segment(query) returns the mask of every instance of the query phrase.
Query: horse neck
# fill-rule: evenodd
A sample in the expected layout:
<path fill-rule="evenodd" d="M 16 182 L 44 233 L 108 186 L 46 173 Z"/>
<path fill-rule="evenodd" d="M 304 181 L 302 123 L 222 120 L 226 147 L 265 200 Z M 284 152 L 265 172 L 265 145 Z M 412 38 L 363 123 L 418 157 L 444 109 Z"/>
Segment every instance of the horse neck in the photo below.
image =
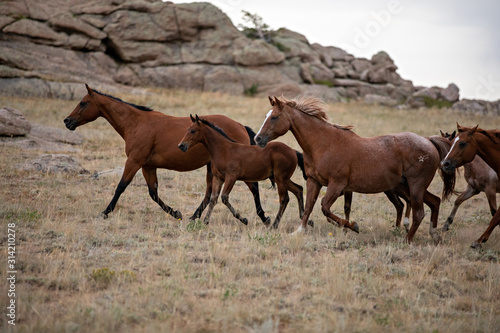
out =
<path fill-rule="evenodd" d="M 136 127 L 137 123 L 137 118 L 140 114 L 141 110 L 136 110 L 134 107 L 130 106 L 125 103 L 114 100 L 105 96 L 98 96 L 101 98 L 97 101 L 99 109 L 103 118 L 105 118 L 119 134 L 124 140 L 131 129 Z"/>
<path fill-rule="evenodd" d="M 225 151 L 229 148 L 232 143 L 231 141 L 224 137 L 214 129 L 213 129 L 206 125 L 204 125 L 202 142 L 209 153 L 212 159 L 217 158 L 218 154 Z"/>
<path fill-rule="evenodd" d="M 474 136 L 476 140 L 477 144 L 477 154 L 493 169 L 500 175 L 500 150 L 498 144 L 492 142 L 490 138 L 482 134 L 475 134 Z"/>
<path fill-rule="evenodd" d="M 290 130 L 296 139 L 305 154 L 312 157 L 315 152 L 322 152 L 321 146 L 334 144 L 337 140 L 325 140 L 324 137 L 332 137 L 332 135 L 341 135 L 341 130 L 335 129 L 332 125 L 313 116 L 310 116 L 300 111 L 291 108 L 292 112 L 290 115 L 291 128 Z"/>

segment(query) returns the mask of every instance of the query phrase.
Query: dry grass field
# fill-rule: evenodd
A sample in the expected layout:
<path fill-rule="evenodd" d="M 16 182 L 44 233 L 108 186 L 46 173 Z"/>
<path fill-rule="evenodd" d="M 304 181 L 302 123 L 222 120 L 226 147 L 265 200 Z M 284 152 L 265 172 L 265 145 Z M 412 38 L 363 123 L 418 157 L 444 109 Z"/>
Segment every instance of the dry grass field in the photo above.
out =
<path fill-rule="evenodd" d="M 0 219 L 2 223 L 0 262 L 7 263 L 7 224 L 16 224 L 17 314 L 15 329 L 6 322 L 8 283 L 0 283 L 1 331 L 38 332 L 497 332 L 500 328 L 500 229 L 496 230 L 480 251 L 468 247 L 485 229 L 491 219 L 484 193 L 462 204 L 449 232 L 442 234 L 443 243 L 435 247 L 428 232 L 429 210 L 411 246 L 405 243 L 403 231 L 394 228 L 395 211 L 384 195 L 354 195 L 351 219 L 360 223 L 360 234 L 346 232 L 326 222 L 317 204 L 311 217 L 317 224 L 304 235 L 289 236 L 299 223 L 296 201 L 292 198 L 278 230 L 267 230 L 256 215 L 251 194 L 244 185 L 237 185 L 229 198 L 249 221 L 248 227 L 237 221 L 222 203 L 217 204 L 209 226 L 187 220 L 201 201 L 204 191 L 204 169 L 188 173 L 159 170 L 159 195 L 169 205 L 182 211 L 185 220 L 178 221 L 167 215 L 151 199 L 140 171 L 121 197 L 115 210 L 106 221 L 97 217 L 110 201 L 119 179 L 118 175 L 93 179 L 90 174 L 124 165 L 125 160 L 123 140 L 103 118 L 77 129 L 86 139 L 79 152 L 71 153 L 90 173 L 85 175 L 49 174 L 15 170 L 14 164 L 36 157 L 45 152 L 0 146 Z M 356 125 L 354 131 L 363 136 L 409 131 L 426 136 L 454 130 L 457 121 L 464 125 L 480 124 L 484 128 L 500 127 L 499 117 L 466 116 L 450 110 L 401 110 L 350 103 L 328 105 L 328 113 L 333 122 Z M 257 131 L 270 107 L 267 98 L 159 90 L 152 90 L 150 95 L 114 94 L 126 101 L 148 106 L 171 115 L 208 114 L 223 113 Z M 79 101 L 70 101 L 0 97 L 0 103 L 19 109 L 31 121 L 64 129 L 63 120 Z M 277 193 L 268 181 L 260 183 L 262 203 L 268 215 L 275 217 L 279 203 Z M 453 197 L 441 205 L 439 231 L 452 207 Z M 443 184 L 437 175 L 429 189 L 439 195 Z M 292 135 L 287 135 L 280 140 L 299 149 Z M 331 208 L 338 214 L 343 214 L 343 198 Z M 2 264 L 0 278 L 6 282 L 6 264 Z M 305 185 L 298 170 L 293 180 Z M 456 189 L 463 190 L 466 185 L 461 177 Z"/>

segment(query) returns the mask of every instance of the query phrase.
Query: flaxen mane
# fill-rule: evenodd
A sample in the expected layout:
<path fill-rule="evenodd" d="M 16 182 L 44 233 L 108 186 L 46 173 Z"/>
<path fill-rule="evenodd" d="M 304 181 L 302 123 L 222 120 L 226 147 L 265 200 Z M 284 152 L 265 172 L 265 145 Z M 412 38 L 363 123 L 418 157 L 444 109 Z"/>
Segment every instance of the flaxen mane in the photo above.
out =
<path fill-rule="evenodd" d="M 350 125 L 347 126 L 336 124 L 331 123 L 324 109 L 325 104 L 322 100 L 315 97 L 310 96 L 308 97 L 303 97 L 298 99 L 288 100 L 283 97 L 280 98 L 285 104 L 289 106 L 310 116 L 312 116 L 330 124 L 339 129 L 346 130 L 350 130 L 354 127 Z"/>

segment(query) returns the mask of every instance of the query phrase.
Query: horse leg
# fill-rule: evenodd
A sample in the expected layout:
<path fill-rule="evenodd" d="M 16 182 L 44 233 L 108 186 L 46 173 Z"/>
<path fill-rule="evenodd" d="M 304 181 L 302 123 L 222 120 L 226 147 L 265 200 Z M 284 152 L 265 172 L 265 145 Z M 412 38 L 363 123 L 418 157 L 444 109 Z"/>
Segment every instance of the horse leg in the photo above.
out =
<path fill-rule="evenodd" d="M 182 220 L 182 215 L 180 211 L 176 211 L 167 205 L 159 198 L 158 193 L 158 184 L 156 168 L 142 167 L 142 172 L 147 184 L 150 196 L 152 199 L 154 201 L 167 213 L 179 220 Z"/>
<path fill-rule="evenodd" d="M 491 186 L 487 186 L 485 189 L 485 193 L 487 197 L 490 209 L 490 211 L 493 217 L 495 215 L 497 210 L 496 191 L 496 184 L 495 187 Z"/>
<path fill-rule="evenodd" d="M 278 228 L 279 223 L 286 208 L 289 202 L 288 188 L 286 188 L 284 183 L 282 180 L 278 180 L 277 183 L 280 205 L 278 213 L 272 226 L 274 229 Z"/>
<path fill-rule="evenodd" d="M 256 207 L 257 214 L 261 220 L 266 226 L 270 225 L 271 220 L 270 218 L 265 216 L 265 213 L 261 205 L 260 197 L 259 193 L 258 182 L 245 182 L 246 186 L 247 185 L 251 192 L 254 198 L 254 202 Z"/>
<path fill-rule="evenodd" d="M 223 189 L 221 197 L 222 202 L 226 205 L 231 212 L 235 218 L 239 219 L 242 223 L 246 225 L 248 224 L 248 220 L 245 218 L 241 217 L 240 213 L 235 210 L 232 206 L 229 201 L 229 194 L 231 191 L 236 181 L 236 179 L 226 179 L 226 182 Z"/>
<path fill-rule="evenodd" d="M 299 211 L 299 217 L 302 218 L 304 214 L 304 205 L 303 192 L 303 188 L 302 186 L 295 183 L 291 180 L 288 180 L 288 191 L 289 191 L 297 198 Z"/>
<path fill-rule="evenodd" d="M 330 182 L 327 188 L 326 194 L 322 200 L 321 204 L 322 212 L 326 216 L 328 221 L 332 224 L 332 220 L 342 226 L 350 229 L 358 233 L 359 233 L 359 225 L 355 222 L 350 223 L 346 220 L 339 217 L 332 213 L 330 209 L 331 207 L 342 192 L 344 185 L 339 183 Z"/>
<path fill-rule="evenodd" d="M 401 220 L 402 218 L 404 205 L 395 192 L 391 190 L 392 191 L 388 191 L 384 192 L 395 208 L 397 213 L 396 222 L 396 227 L 399 228 L 401 224 Z"/>
<path fill-rule="evenodd" d="M 121 179 L 116 188 L 115 193 L 111 201 L 106 209 L 99 215 L 105 219 L 107 218 L 109 213 L 113 211 L 120 196 L 125 190 L 132 180 L 136 173 L 141 167 L 141 165 L 133 161 L 129 157 L 125 164 L 124 171 Z"/>
<path fill-rule="evenodd" d="M 303 213 L 301 224 L 298 229 L 291 234 L 297 234 L 305 231 L 308 224 L 308 220 L 311 213 L 315 204 L 319 194 L 322 186 L 318 183 L 312 178 L 308 177 L 306 184 L 306 200 L 304 214 Z"/>
<path fill-rule="evenodd" d="M 424 203 L 430 208 L 431 212 L 431 222 L 429 228 L 429 233 L 433 239 L 436 245 L 441 242 L 441 238 L 437 230 L 437 226 L 439 211 L 441 200 L 439 197 L 433 194 L 426 190 L 424 194 Z"/>
<path fill-rule="evenodd" d="M 450 226 L 453 222 L 454 218 L 459 207 L 463 202 L 480 193 L 480 192 L 468 185 L 467 189 L 459 196 L 457 198 L 454 203 L 454 206 L 444 225 L 442 230 L 444 231 L 448 231 Z"/>
<path fill-rule="evenodd" d="M 213 177 L 212 184 L 212 190 L 211 194 L 207 212 L 204 218 L 204 222 L 205 224 L 209 224 L 210 217 L 215 206 L 217 202 L 224 180 L 217 177 Z"/>
<path fill-rule="evenodd" d="M 206 185 L 206 189 L 205 196 L 202 202 L 191 217 L 190 216 L 190 220 L 195 220 L 200 218 L 204 210 L 208 204 L 210 200 L 212 189 L 212 183 L 213 175 L 211 169 L 211 164 L 209 163 L 207 164 Z"/>
<path fill-rule="evenodd" d="M 421 189 L 416 190 L 410 187 L 410 200 L 412 208 L 413 216 L 413 221 L 409 231 L 407 235 L 407 239 L 408 243 L 411 243 L 416 232 L 425 214 L 424 211 L 423 201 L 424 191 Z"/>
<path fill-rule="evenodd" d="M 348 222 L 350 217 L 351 208 L 353 193 L 352 191 L 344 191 L 344 210 L 345 218 Z"/>
<path fill-rule="evenodd" d="M 489 225 L 484 233 L 482 234 L 478 240 L 474 241 L 471 245 L 472 248 L 477 248 L 481 247 L 481 244 L 486 242 L 491 234 L 493 230 L 500 222 L 500 210 L 497 210 L 497 211 L 491 220 Z"/>

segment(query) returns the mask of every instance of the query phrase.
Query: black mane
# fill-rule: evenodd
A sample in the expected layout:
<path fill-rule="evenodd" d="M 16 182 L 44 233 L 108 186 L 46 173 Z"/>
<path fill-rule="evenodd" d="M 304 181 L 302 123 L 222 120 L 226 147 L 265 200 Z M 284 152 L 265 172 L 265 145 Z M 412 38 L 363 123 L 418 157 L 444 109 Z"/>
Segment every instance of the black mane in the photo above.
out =
<path fill-rule="evenodd" d="M 109 97 L 117 101 L 122 102 L 129 105 L 142 111 L 153 111 L 153 109 L 148 107 L 126 102 L 121 99 L 108 94 L 102 93 L 96 90 L 93 90 L 94 92 L 99 94 L 103 96 Z"/>
<path fill-rule="evenodd" d="M 236 143 L 236 141 L 235 141 L 228 136 L 223 130 L 212 123 L 204 119 L 200 118 L 198 118 L 202 123 L 208 126 L 216 131 L 227 139 L 231 141 Z"/>

